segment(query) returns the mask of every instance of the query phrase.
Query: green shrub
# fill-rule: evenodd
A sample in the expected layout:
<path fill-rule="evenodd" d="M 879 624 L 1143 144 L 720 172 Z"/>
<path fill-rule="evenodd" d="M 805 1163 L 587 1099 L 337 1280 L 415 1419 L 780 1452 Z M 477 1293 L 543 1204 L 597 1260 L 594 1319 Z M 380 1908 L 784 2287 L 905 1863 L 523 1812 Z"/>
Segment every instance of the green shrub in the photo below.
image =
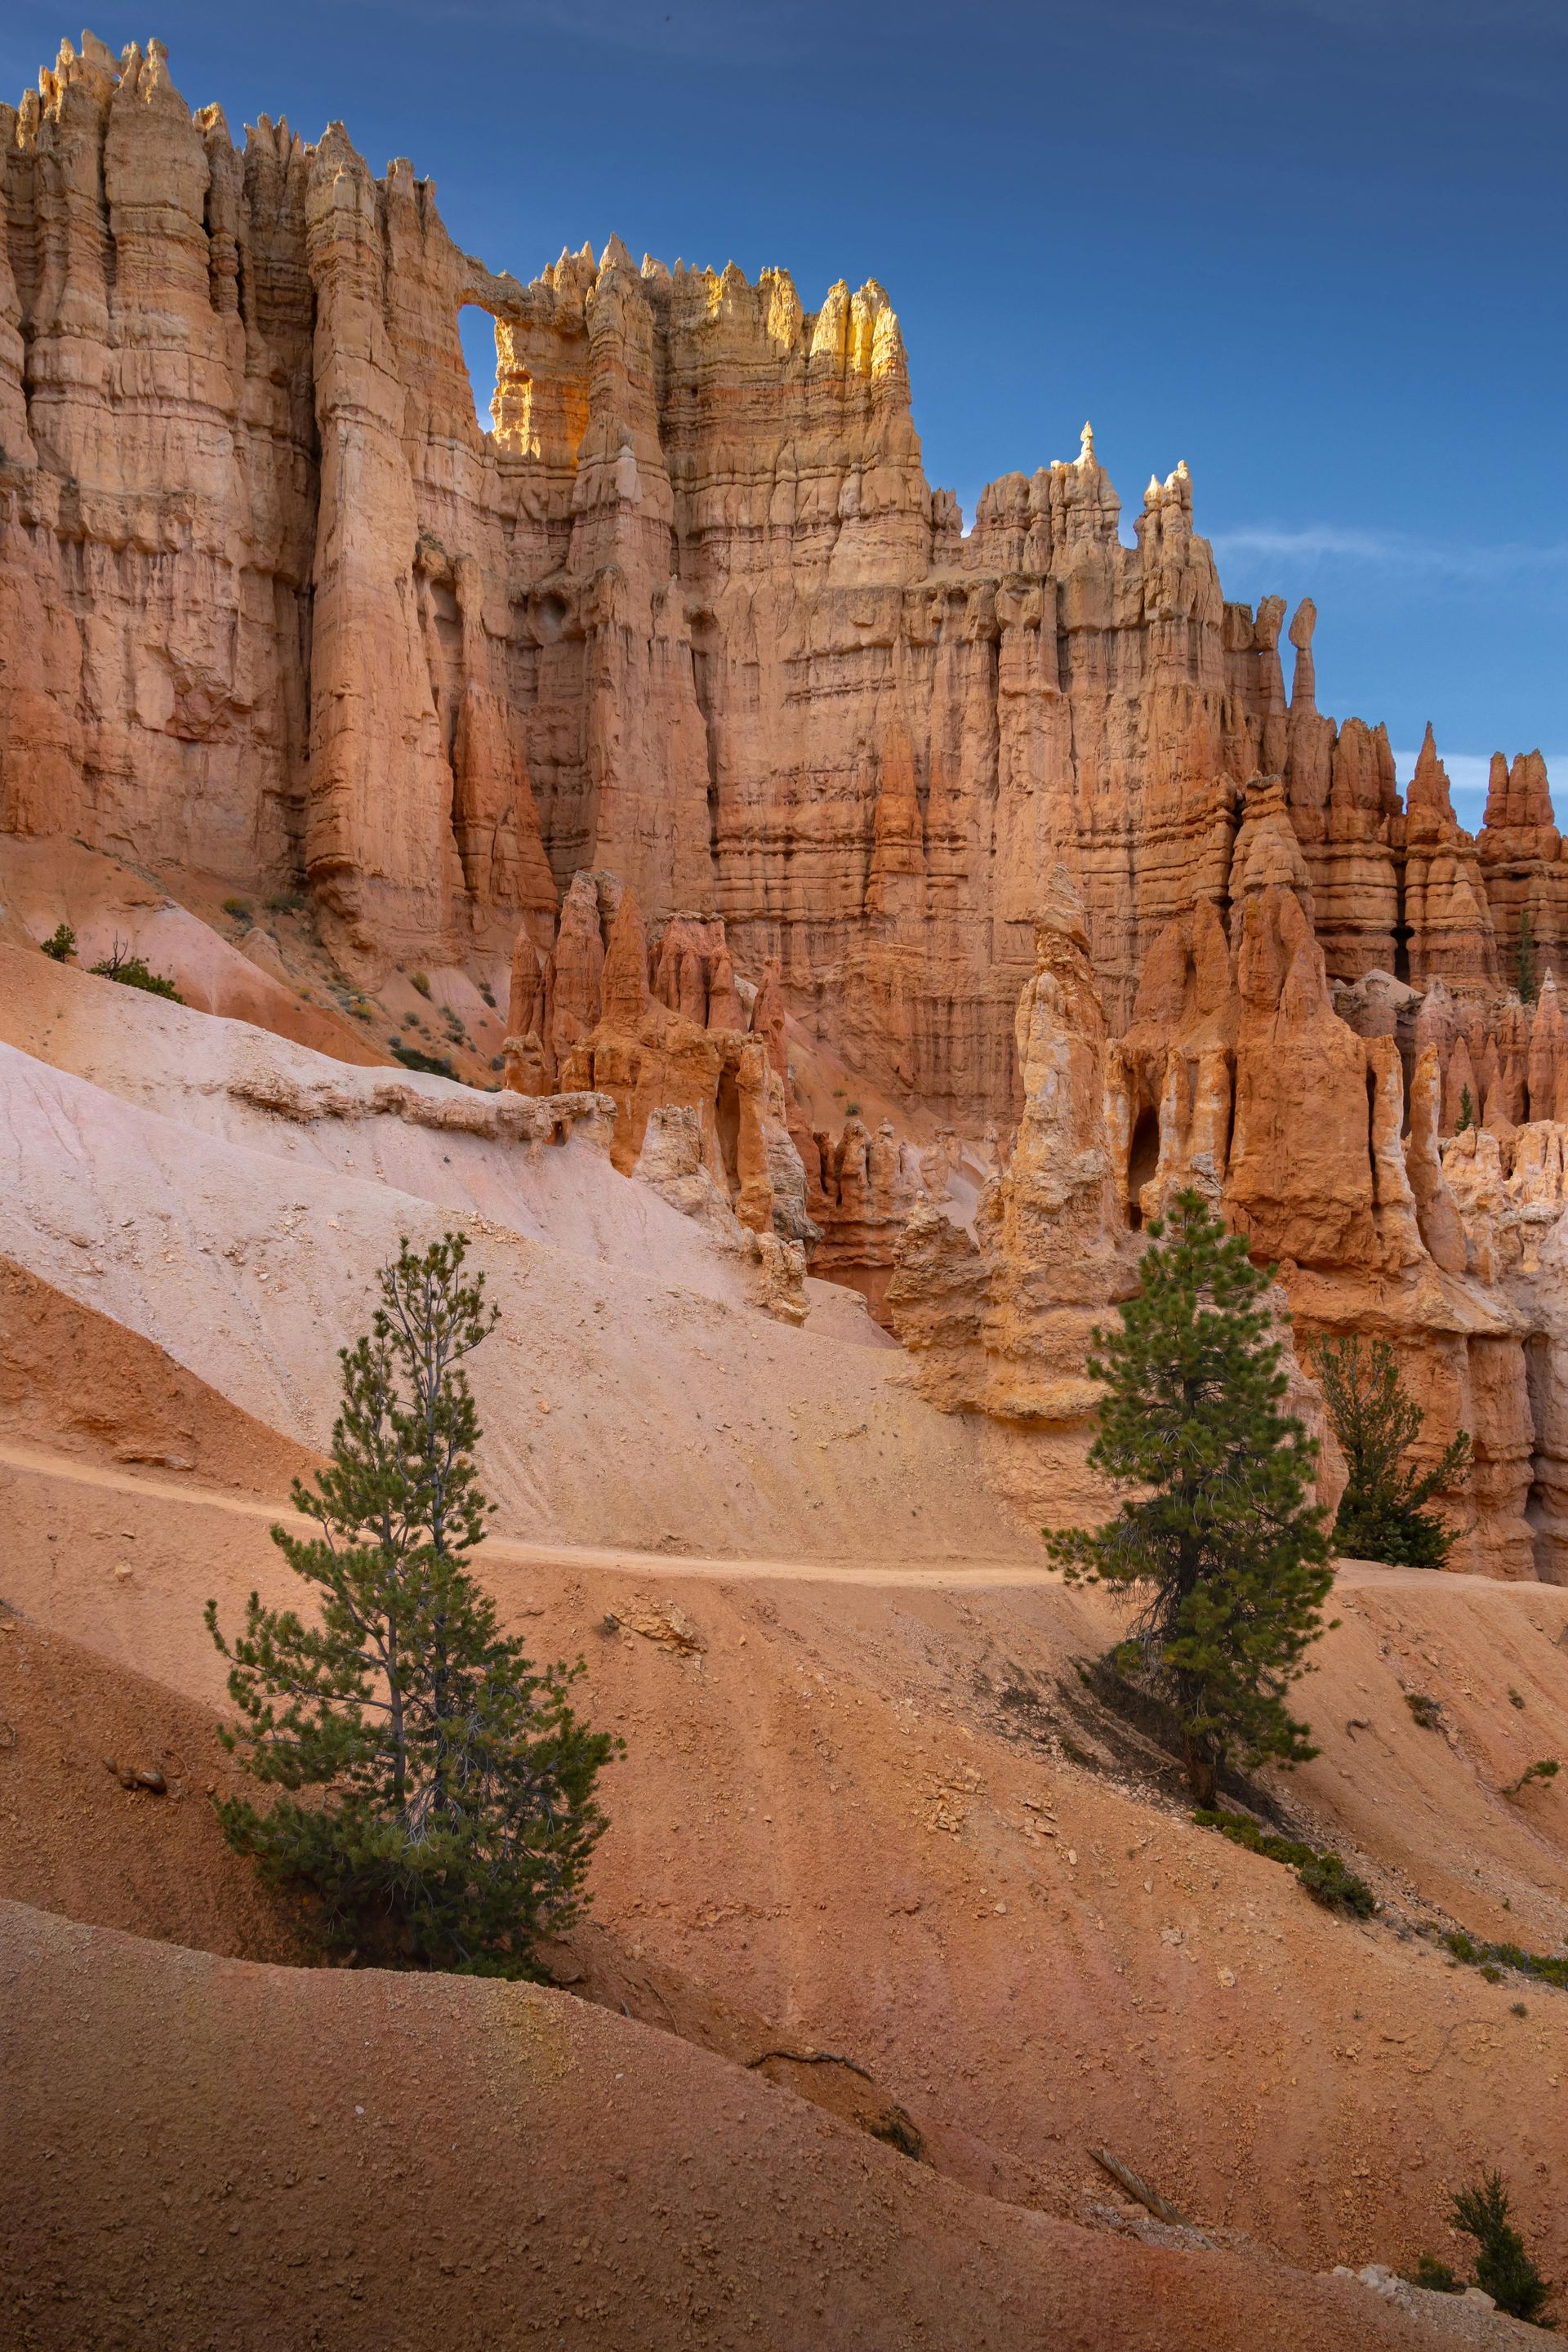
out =
<path fill-rule="evenodd" d="M 1475 2284 L 1492 2296 L 1499 2310 L 1510 2316 L 1540 2326 L 1551 2325 L 1545 2307 L 1551 2289 L 1526 2250 L 1522 2237 L 1510 2220 L 1510 2200 L 1499 2171 L 1484 2172 L 1477 2186 L 1458 2192 L 1452 2200 L 1453 2224 L 1476 2241 Z"/>
<path fill-rule="evenodd" d="M 1325 1907 L 1341 1909 L 1358 1916 L 1371 1917 L 1376 1910 L 1375 1898 L 1364 1881 L 1350 1871 L 1337 1853 L 1317 1850 L 1307 1843 L 1266 1832 L 1250 1816 L 1213 1808 L 1199 1808 L 1193 1817 L 1199 1825 L 1215 1829 L 1237 1844 L 1295 1869 L 1302 1887 Z"/>
<path fill-rule="evenodd" d="M 236 920 L 248 923 L 251 919 L 253 911 L 250 902 L 237 897 L 225 898 L 222 903 L 222 910 Z"/>
<path fill-rule="evenodd" d="M 410 975 L 410 985 L 426 999 L 431 998 L 431 986 L 427 975 L 421 971 L 416 971 Z"/>
<path fill-rule="evenodd" d="M 172 981 L 164 975 L 153 971 L 142 957 L 130 953 L 117 939 L 110 956 L 89 967 L 92 973 L 178 1003 L 184 1001 Z"/>
<path fill-rule="evenodd" d="M 1464 2284 L 1448 2265 L 1423 2252 L 1418 2259 L 1414 2271 L 1404 2274 L 1408 2284 L 1429 2292 L 1458 2294 L 1464 2291 Z"/>
<path fill-rule="evenodd" d="M 1267 1832 L 1251 1816 L 1213 1808 L 1198 1808 L 1193 1817 L 1200 1826 L 1216 1829 L 1232 1842 L 1281 1863 L 1295 1866 L 1316 1858 L 1316 1850 L 1308 1844 Z"/>
<path fill-rule="evenodd" d="M 1530 1954 L 1516 1944 L 1478 1942 L 1462 1930 L 1445 1931 L 1441 1940 L 1457 1961 L 1482 1969 L 1505 1968 L 1563 1990 L 1568 1990 L 1568 1956 Z"/>
<path fill-rule="evenodd" d="M 455 1079 L 457 1074 L 449 1059 L 445 1056 L 427 1054 L 418 1048 L 408 1045 L 400 1039 L 390 1040 L 391 1049 L 396 1059 L 407 1068 Z"/>
<path fill-rule="evenodd" d="M 250 1597 L 243 1631 L 230 1644 L 209 1601 L 206 1625 L 230 1667 L 227 1691 L 242 1722 L 219 1735 L 256 1780 L 281 1790 L 268 1811 L 237 1797 L 216 1807 L 228 1844 L 255 1859 L 268 1884 L 304 1894 L 321 1941 L 371 1961 L 510 1977 L 534 1974 L 534 1939 L 569 1926 L 582 1907 L 584 1875 L 605 1823 L 594 1792 L 598 1773 L 619 1744 L 577 1719 L 568 1696 L 584 1665 L 535 1668 L 517 1639 L 499 1633 L 495 1606 L 467 1569 L 468 1557 L 484 1538 L 490 1507 L 477 1481 L 474 1454 L 480 1434 L 464 1362 L 495 1328 L 480 1278 L 463 1281 L 464 1237 L 451 1233 L 416 1255 L 404 1240 L 397 1261 L 384 1270 L 372 1332 L 342 1354 L 342 1400 L 328 1468 L 291 1491 L 294 1509 L 320 1529 L 313 1540 L 274 1527 L 272 1538 L 320 1601 L 312 1622 Z"/>
<path fill-rule="evenodd" d="M 49 938 L 41 943 L 42 952 L 52 961 L 63 963 L 72 959 L 76 954 L 77 936 L 73 928 L 68 923 L 62 921 Z"/>
<path fill-rule="evenodd" d="M 1439 1704 L 1426 1694 L 1415 1692 L 1405 1692 L 1405 1701 L 1417 1727 L 1436 1729 L 1441 1726 L 1442 1711 Z"/>
<path fill-rule="evenodd" d="M 1349 1870 L 1339 1854 L 1327 1851 L 1300 1867 L 1298 1874 L 1303 1887 L 1319 1904 L 1363 1918 L 1373 1916 L 1377 1902 L 1370 1887 L 1357 1874 Z"/>
<path fill-rule="evenodd" d="M 1561 1769 L 1560 1760 L 1553 1758 L 1541 1759 L 1529 1765 L 1514 1782 L 1506 1785 L 1500 1792 L 1506 1796 L 1515 1795 L 1532 1783 L 1545 1784 L 1555 1779 Z"/>
<path fill-rule="evenodd" d="M 1420 1435 L 1426 1415 L 1404 1390 L 1394 1349 L 1384 1339 L 1365 1343 L 1354 1334 L 1342 1339 L 1320 1339 L 1310 1349 L 1311 1360 L 1349 1475 L 1335 1522 L 1334 1541 L 1340 1552 L 1397 1565 L 1441 1568 L 1450 1552 L 1456 1533 L 1428 1505 L 1433 1496 L 1461 1479 L 1471 1464 L 1469 1433 L 1459 1431 L 1432 1469 L 1419 1475 L 1408 1465 L 1409 1450 Z"/>

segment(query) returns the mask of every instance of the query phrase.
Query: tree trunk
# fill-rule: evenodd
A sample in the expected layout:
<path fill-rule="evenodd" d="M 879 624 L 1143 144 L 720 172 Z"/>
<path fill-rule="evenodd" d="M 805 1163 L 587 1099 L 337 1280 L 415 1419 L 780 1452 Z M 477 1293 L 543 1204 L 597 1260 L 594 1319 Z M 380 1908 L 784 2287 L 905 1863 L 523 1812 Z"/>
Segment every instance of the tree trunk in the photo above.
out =
<path fill-rule="evenodd" d="M 1196 1806 L 1204 1808 L 1213 1807 L 1217 1791 L 1217 1773 L 1215 1759 L 1201 1743 L 1189 1734 L 1184 1740 L 1184 1766 L 1189 1788 Z"/>

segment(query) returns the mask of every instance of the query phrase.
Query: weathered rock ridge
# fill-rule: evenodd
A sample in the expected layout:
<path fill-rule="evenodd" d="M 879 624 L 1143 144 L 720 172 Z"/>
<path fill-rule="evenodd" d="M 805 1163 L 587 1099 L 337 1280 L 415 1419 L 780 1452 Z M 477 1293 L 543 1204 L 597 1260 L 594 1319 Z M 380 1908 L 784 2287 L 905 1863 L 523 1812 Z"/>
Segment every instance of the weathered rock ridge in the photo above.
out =
<path fill-rule="evenodd" d="M 1568 943 L 1568 866 L 1539 753 L 1496 761 L 1479 836 L 1459 828 L 1430 730 L 1403 801 L 1384 730 L 1317 710 L 1310 601 L 1289 622 L 1294 677 L 1285 691 L 1282 601 L 1226 602 L 1183 467 L 1148 486 L 1131 533 L 1087 426 L 1078 457 L 987 488 L 966 535 L 954 497 L 925 481 L 897 318 L 874 281 L 806 310 L 786 273 L 685 268 L 584 246 L 526 285 L 461 253 L 407 161 L 375 177 L 336 123 L 313 145 L 263 115 L 237 148 L 219 108 L 186 106 L 160 43 L 115 55 L 89 35 L 0 118 L 0 840 L 74 841 L 156 873 L 302 893 L 340 964 L 369 990 L 410 962 L 510 982 L 508 1087 L 612 1098 L 616 1163 L 749 1244 L 783 1312 L 796 1311 L 804 1252 L 898 1320 L 934 1394 L 1018 1427 L 1081 1421 L 1088 1324 L 1134 1279 L 1138 1232 L 1176 1181 L 1197 1183 L 1280 1269 L 1300 1325 L 1395 1336 L 1427 1407 L 1433 1444 L 1461 1423 L 1477 1435 L 1466 1564 L 1556 1574 L 1568 1518 L 1568 1391 L 1552 1282 L 1568 1088 L 1561 963 Z M 791 1062 L 820 1044 L 880 1098 L 869 1119 L 809 1104 Z M 458 316 L 473 304 L 496 321 L 492 431 L 476 422 Z"/>

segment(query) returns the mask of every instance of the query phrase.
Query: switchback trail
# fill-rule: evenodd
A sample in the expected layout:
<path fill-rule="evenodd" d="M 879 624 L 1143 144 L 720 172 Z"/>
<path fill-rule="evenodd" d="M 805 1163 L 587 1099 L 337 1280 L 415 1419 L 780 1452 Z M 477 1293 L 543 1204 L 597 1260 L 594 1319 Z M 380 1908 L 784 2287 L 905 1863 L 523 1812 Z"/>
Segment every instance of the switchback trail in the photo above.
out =
<path fill-rule="evenodd" d="M 533 1540 L 497 1534 L 487 1538 L 486 1556 L 510 1565 L 627 1573 L 646 1577 L 732 1579 L 941 1590 L 1013 1589 L 1060 1585 L 1061 1576 L 1042 1560 L 1038 1568 L 1013 1561 L 977 1559 L 919 1560 L 901 1567 L 845 1559 L 807 1560 L 640 1550 Z M 283 1503 L 189 1479 L 163 1478 L 130 1468 L 112 1468 L 0 1436 L 0 1467 L 81 1487 L 225 1513 L 268 1525 L 278 1522 L 304 1530 L 310 1524 Z M 1345 1559 L 1336 1563 L 1336 1589 L 1447 1590 L 1483 1593 L 1500 1601 L 1541 1591 L 1540 1585 Z"/>

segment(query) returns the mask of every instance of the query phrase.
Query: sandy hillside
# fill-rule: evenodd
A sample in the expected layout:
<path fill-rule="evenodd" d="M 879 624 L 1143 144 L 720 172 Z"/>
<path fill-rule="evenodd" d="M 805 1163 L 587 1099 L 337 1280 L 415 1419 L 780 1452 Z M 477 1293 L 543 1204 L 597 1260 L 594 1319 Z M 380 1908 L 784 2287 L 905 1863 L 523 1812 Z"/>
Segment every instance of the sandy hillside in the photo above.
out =
<path fill-rule="evenodd" d="M 1193 1826 L 1168 1777 L 1083 1703 L 1072 1661 L 1104 1647 L 1109 1616 L 1033 1571 L 664 1561 L 496 1542 L 484 1553 L 485 1578 L 539 1655 L 585 1651 L 589 1711 L 625 1733 L 630 1755 L 610 1776 L 611 1830 L 595 1869 L 595 1916 L 620 1943 L 865 2066 L 891 2098 L 975 2143 L 977 2175 L 1068 2206 L 1095 2187 L 1085 2146 L 1107 2141 L 1198 2219 L 1252 2231 L 1306 2264 L 1406 2258 L 1443 2239 L 1446 2189 L 1486 2161 L 1504 2162 L 1528 2220 L 1559 2266 L 1568 2253 L 1552 2183 L 1562 2159 L 1568 1999 L 1548 1988 L 1456 1969 L 1415 1924 L 1453 1920 L 1548 1950 L 1568 1931 L 1568 1845 L 1551 1790 L 1511 1802 L 1496 1790 L 1521 1751 L 1506 1688 L 1485 1706 L 1426 1667 L 1431 1690 L 1456 1717 L 1456 1742 L 1415 1725 L 1369 1610 L 1396 1610 L 1426 1641 L 1528 1661 L 1542 1745 L 1568 1745 L 1568 1593 L 1458 1580 L 1351 1582 L 1308 1701 L 1326 1752 L 1289 1791 L 1300 1825 L 1354 1856 L 1389 1907 L 1370 1926 L 1321 1912 L 1285 1870 Z M 28 1532 L 6 1577 L 8 1598 L 38 1623 L 217 1707 L 223 1670 L 199 1621 L 209 1591 L 232 1619 L 253 1584 L 281 1600 L 289 1589 L 258 1502 L 123 1472 L 56 1471 L 16 1450 L 0 1466 L 14 1522 Z"/>
<path fill-rule="evenodd" d="M 240 1411 L 153 1344 L 108 1317 L 79 1305 L 13 1262 L 0 1259 L 0 1431 L 13 1441 L 33 1441 L 89 1458 L 193 1475 L 201 1481 L 276 1498 L 321 1457 Z"/>
<path fill-rule="evenodd" d="M 7 838 L 0 904 L 6 918 L 4 937 L 18 945 L 47 939 L 62 922 L 75 931 L 77 968 L 82 972 L 119 950 L 142 957 L 153 971 L 171 980 L 190 1007 L 246 1021 L 352 1064 L 376 1064 L 387 1061 L 374 1034 L 289 977 L 271 940 L 250 921 L 225 920 L 217 887 L 207 893 L 206 920 L 194 912 L 150 873 L 68 840 L 30 841 Z M 240 950 L 240 936 L 258 942 L 263 961 Z"/>
<path fill-rule="evenodd" d="M 716 2057 L 549 1990 L 362 1972 L 287 1970 L 222 1961 L 5 1905 L 0 1912 L 0 1969 L 30 2028 L 5 2044 L 7 2132 L 0 2141 L 0 2193 L 13 2216 L 1 2256 L 17 2347 L 180 2345 L 482 2347 L 500 2341 L 614 2347 L 866 2346 L 1174 2352 L 1226 2343 L 1314 2352 L 1429 2345 L 1431 2334 L 1352 2282 L 1313 2281 L 1223 2253 L 1157 2249 L 979 2199 Z M 47 2129 L 42 2179 L 31 2153 Z"/>
<path fill-rule="evenodd" d="M 8 1532 L 1 1593 L 0 1892 L 40 1909 L 9 1914 L 15 2134 L 0 2160 L 52 2167 L 5 2241 L 25 2290 L 25 2343 L 84 2344 L 493 2344 L 503 2326 L 581 2344 L 1357 2345 L 1434 2340 L 1359 2285 L 1316 2286 L 1305 2273 L 1443 2252 L 1450 2188 L 1498 2162 L 1549 2273 L 1568 2273 L 1561 2206 L 1568 1995 L 1449 1964 L 1444 1927 L 1559 1950 L 1568 1931 L 1568 1799 L 1552 1787 L 1504 1793 L 1530 1760 L 1568 1751 L 1568 1591 L 1348 1568 L 1306 1700 L 1323 1756 L 1276 1790 L 1297 1832 L 1344 1851 L 1384 1902 L 1371 1924 L 1318 1910 L 1289 1871 L 1194 1826 L 1166 1761 L 1092 1701 L 1078 1675 L 1117 1621 L 1048 1573 L 1037 1536 L 994 1499 L 974 1425 L 929 1411 L 856 1299 L 819 1285 L 804 1330 L 762 1313 L 750 1265 L 611 1165 L 585 1130 L 559 1145 L 519 1143 L 495 1098 L 408 1072 L 358 1069 L 251 1026 L 143 997 L 0 946 L 0 1506 Z M 332 1420 L 339 1347 L 365 1325 L 380 1263 L 460 1222 L 504 1317 L 475 1363 L 485 1484 L 502 1506 L 482 1574 L 537 1655 L 585 1655 L 584 1706 L 628 1744 L 610 1776 L 593 1923 L 552 1957 L 572 1995 L 247 1964 L 298 1954 L 297 1927 L 220 1845 L 205 1799 L 233 1776 L 214 1738 L 224 1671 L 200 1621 L 209 1593 L 232 1624 L 250 1591 L 298 1597 L 268 1530 Z M 1087 2149 L 1107 2144 L 1232 2251 L 1144 2246 Z M 925 2162 L 867 2137 L 905 2120 Z"/>
<path fill-rule="evenodd" d="M 216 1737 L 215 1709 L 182 1700 L 165 1685 L 5 1612 L 0 1617 L 0 1880 L 7 1896 L 68 1916 L 219 1953 L 258 1959 L 297 1960 L 304 1954 L 289 1908 L 263 1893 L 253 1872 L 224 1842 L 208 1794 L 247 1790 L 249 1783 Z"/>
<path fill-rule="evenodd" d="M 489 1476 L 508 1529 L 641 1546 L 825 1556 L 948 1557 L 974 1549 L 1028 1557 L 1038 1542 L 985 1488 L 980 1435 L 912 1396 L 903 1362 L 849 1296 L 816 1285 L 812 1323 L 796 1331 L 757 1312 L 746 1260 L 716 1253 L 693 1223 L 624 1177 L 584 1137 L 531 1150 L 368 1107 L 378 1077 L 342 1070 L 284 1043 L 67 971 L 43 982 L 40 996 L 67 1009 L 27 1031 L 39 1048 L 56 1045 L 66 1067 L 0 1045 L 6 1118 L 0 1138 L 0 1250 L 58 1290 L 151 1339 L 245 1411 L 310 1445 L 326 1442 L 336 1401 L 336 1349 L 365 1325 L 376 1273 L 405 1233 L 418 1242 L 462 1223 L 505 1319 L 475 1374 L 491 1444 Z M 282 1056 L 295 1078 L 345 1089 L 353 1115 L 307 1119 L 261 1111 L 233 1089 L 272 1090 Z M 130 1038 L 156 1110 L 71 1072 L 100 1009 L 87 992 L 113 998 L 99 1073 L 129 1087 Z M 487 1119 L 489 1098 L 401 1072 L 394 1082 L 437 1113 L 454 1101 Z"/>

